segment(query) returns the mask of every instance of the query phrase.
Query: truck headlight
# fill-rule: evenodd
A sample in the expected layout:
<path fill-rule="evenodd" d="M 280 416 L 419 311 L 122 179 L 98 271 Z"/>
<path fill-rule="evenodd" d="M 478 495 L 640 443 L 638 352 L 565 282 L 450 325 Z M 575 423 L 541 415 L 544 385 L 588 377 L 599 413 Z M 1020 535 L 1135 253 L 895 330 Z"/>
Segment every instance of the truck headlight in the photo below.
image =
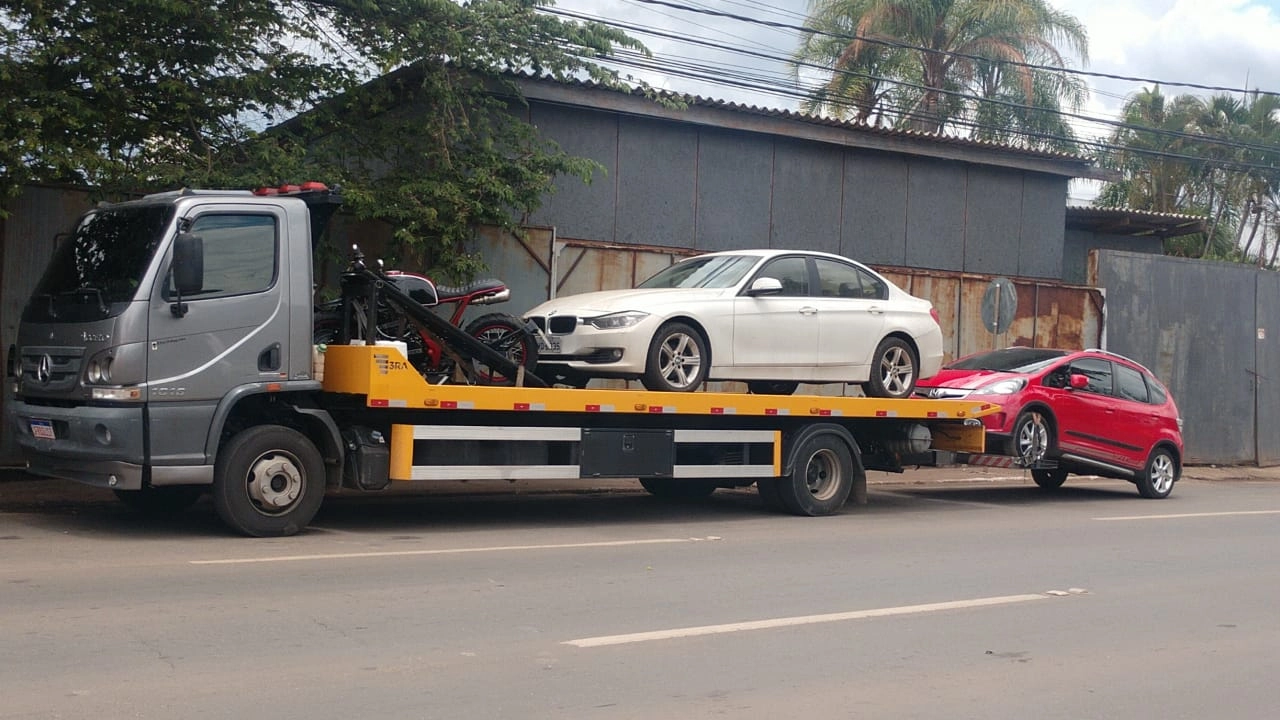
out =
<path fill-rule="evenodd" d="M 111 367 L 113 358 L 109 356 L 105 356 L 92 359 L 89 363 L 86 374 L 89 382 L 95 384 L 106 384 L 111 382 Z"/>

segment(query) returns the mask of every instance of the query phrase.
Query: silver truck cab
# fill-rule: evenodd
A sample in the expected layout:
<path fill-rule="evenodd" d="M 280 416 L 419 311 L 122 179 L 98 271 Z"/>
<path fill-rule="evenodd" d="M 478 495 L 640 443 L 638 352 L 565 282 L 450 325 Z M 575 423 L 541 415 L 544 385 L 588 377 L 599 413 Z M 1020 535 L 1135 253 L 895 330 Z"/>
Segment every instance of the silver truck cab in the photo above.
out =
<path fill-rule="evenodd" d="M 100 207 L 83 216 L 55 253 L 23 313 L 12 360 L 17 396 L 10 409 L 18 443 L 33 473 L 122 490 L 211 483 L 220 438 L 233 430 L 238 418 L 269 412 L 273 397 L 319 391 L 311 373 L 312 295 L 311 247 L 337 201 L 313 222 L 313 213 L 333 191 L 304 185 L 302 192 L 178 191 Z"/>

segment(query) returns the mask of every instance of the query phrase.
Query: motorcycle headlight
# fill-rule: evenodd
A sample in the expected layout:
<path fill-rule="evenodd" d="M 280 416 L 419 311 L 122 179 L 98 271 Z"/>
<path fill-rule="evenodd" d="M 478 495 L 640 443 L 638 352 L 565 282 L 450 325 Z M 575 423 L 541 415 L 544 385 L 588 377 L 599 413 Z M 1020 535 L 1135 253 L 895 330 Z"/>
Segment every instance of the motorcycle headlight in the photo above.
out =
<path fill-rule="evenodd" d="M 636 325 L 650 314 L 639 311 L 626 311 L 585 319 L 586 322 L 599 329 L 618 329 L 632 327 Z"/>
<path fill-rule="evenodd" d="M 976 395 L 1002 395 L 1015 393 L 1023 389 L 1026 385 L 1026 379 L 1005 379 L 980 387 L 972 392 Z"/>

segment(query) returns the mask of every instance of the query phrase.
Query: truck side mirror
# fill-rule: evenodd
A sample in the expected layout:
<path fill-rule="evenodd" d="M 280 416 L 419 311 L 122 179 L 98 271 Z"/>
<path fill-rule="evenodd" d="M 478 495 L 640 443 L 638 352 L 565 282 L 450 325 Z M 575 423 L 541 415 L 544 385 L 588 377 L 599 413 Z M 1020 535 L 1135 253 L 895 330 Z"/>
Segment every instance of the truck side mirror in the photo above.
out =
<path fill-rule="evenodd" d="M 185 232 L 178 235 L 175 242 L 172 268 L 175 287 L 180 296 L 200 293 L 203 285 L 203 237 Z"/>

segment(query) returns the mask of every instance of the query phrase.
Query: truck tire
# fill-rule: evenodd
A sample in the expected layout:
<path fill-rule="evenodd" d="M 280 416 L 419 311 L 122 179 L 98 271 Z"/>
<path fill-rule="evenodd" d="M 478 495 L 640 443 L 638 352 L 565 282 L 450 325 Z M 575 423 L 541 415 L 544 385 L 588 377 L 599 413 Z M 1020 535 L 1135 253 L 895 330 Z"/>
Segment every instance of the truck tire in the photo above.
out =
<path fill-rule="evenodd" d="M 828 515 L 837 512 L 846 502 L 853 487 L 854 465 L 851 452 L 847 444 L 839 436 L 829 433 L 811 435 L 802 441 L 793 455 L 793 465 L 789 475 L 776 480 L 776 491 L 781 501 L 792 514 L 810 516 Z"/>
<path fill-rule="evenodd" d="M 300 432 L 284 426 L 264 425 L 245 429 L 234 436 L 221 448 L 216 462 L 212 495 L 216 511 L 225 524 L 242 534 L 255 537 L 287 536 L 295 534 L 308 524 L 320 507 L 325 488 L 323 460 L 315 445 Z"/>
<path fill-rule="evenodd" d="M 707 497 L 719 487 L 714 481 L 694 479 L 652 478 L 641 478 L 640 483 L 646 491 L 658 498 L 677 499 L 695 499 Z"/>
<path fill-rule="evenodd" d="M 192 506 L 208 487 L 201 485 L 185 485 L 182 486 L 146 487 L 140 490 L 115 490 L 114 494 L 125 505 L 135 511 L 148 516 L 159 517 L 174 515 L 183 511 Z"/>

